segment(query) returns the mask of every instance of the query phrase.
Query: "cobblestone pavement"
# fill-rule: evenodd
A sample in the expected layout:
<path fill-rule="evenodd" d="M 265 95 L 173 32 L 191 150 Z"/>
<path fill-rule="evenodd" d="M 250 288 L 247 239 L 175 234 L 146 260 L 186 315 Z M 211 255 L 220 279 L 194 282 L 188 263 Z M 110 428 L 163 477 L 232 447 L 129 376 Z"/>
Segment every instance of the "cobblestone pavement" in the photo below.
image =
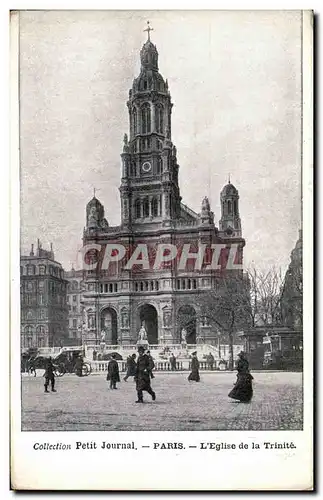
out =
<path fill-rule="evenodd" d="M 22 376 L 22 429 L 33 431 L 67 431 L 148 430 L 180 431 L 189 430 L 302 430 L 302 374 L 282 372 L 254 373 L 254 398 L 249 404 L 237 403 L 227 397 L 236 377 L 235 373 L 201 373 L 201 383 L 187 382 L 187 373 L 160 373 L 156 372 L 152 385 L 158 397 L 154 403 L 148 394 L 144 393 L 145 404 L 141 405 L 135 404 L 136 396 L 135 385 L 132 379 L 118 384 L 118 390 L 110 390 L 104 374 L 80 378 L 70 374 L 56 380 L 57 393 L 44 394 L 43 377 Z"/>

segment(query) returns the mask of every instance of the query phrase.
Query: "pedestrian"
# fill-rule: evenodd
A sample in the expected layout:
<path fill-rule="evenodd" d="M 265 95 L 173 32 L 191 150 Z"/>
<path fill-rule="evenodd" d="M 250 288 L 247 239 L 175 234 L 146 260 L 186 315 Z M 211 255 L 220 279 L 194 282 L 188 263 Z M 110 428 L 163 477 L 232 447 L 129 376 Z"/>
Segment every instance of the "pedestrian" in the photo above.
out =
<path fill-rule="evenodd" d="M 77 376 L 82 377 L 83 375 L 83 358 L 81 354 L 76 358 L 75 365 L 75 372 Z"/>
<path fill-rule="evenodd" d="M 207 357 L 208 368 L 211 370 L 213 370 L 214 362 L 215 361 L 214 357 L 211 352 L 210 352 L 208 356 Z"/>
<path fill-rule="evenodd" d="M 52 392 L 56 392 L 55 387 L 55 383 L 54 366 L 52 362 L 52 358 L 50 356 L 46 362 L 44 375 L 45 379 L 45 383 L 44 385 L 45 389 L 45 393 L 46 393 L 50 392 L 48 391 L 49 381 L 51 384 L 51 390 Z"/>
<path fill-rule="evenodd" d="M 239 401 L 240 402 L 247 403 L 251 401 L 253 394 L 253 390 L 252 383 L 253 377 L 249 371 L 249 363 L 243 351 L 238 354 L 239 360 L 237 364 L 237 379 L 235 384 L 233 388 L 228 395 L 231 398 Z"/>
<path fill-rule="evenodd" d="M 176 358 L 173 352 L 172 354 L 169 361 L 170 361 L 171 369 L 173 371 L 177 370 L 176 369 Z"/>
<path fill-rule="evenodd" d="M 190 381 L 194 381 L 198 382 L 200 381 L 199 368 L 199 362 L 197 356 L 197 351 L 196 351 L 192 353 L 191 368 L 191 372 L 188 377 L 189 382 Z"/>
<path fill-rule="evenodd" d="M 135 403 L 143 403 L 143 391 L 148 392 L 152 397 L 153 402 L 156 398 L 156 393 L 152 390 L 151 385 L 150 379 L 151 375 L 151 362 L 147 354 L 144 353 L 144 347 L 139 345 L 138 350 L 138 357 L 136 367 L 136 373 L 135 377 L 137 394 L 139 399 Z"/>
<path fill-rule="evenodd" d="M 152 379 L 155 378 L 153 373 L 152 372 L 155 367 L 155 365 L 153 357 L 152 357 L 150 352 L 148 349 L 147 353 L 148 359 L 149 357 L 150 367 L 150 376 Z"/>
<path fill-rule="evenodd" d="M 30 357 L 27 363 L 27 372 L 31 374 L 30 375 L 34 374 L 34 377 L 36 377 L 36 369 L 35 358 L 31 357 Z"/>
<path fill-rule="evenodd" d="M 127 381 L 128 378 L 132 376 L 134 377 L 136 374 L 136 354 L 132 354 L 130 357 L 129 355 L 126 362 L 127 370 L 126 374 L 123 380 L 126 381 Z"/>
<path fill-rule="evenodd" d="M 98 360 L 97 359 L 97 352 L 94 348 L 92 355 L 93 362 L 94 361 Z"/>
<path fill-rule="evenodd" d="M 112 359 L 109 361 L 108 366 L 107 381 L 110 381 L 110 389 L 117 389 L 116 384 L 118 382 L 120 382 L 119 369 L 118 363 L 117 363 L 115 354 L 112 354 Z"/>

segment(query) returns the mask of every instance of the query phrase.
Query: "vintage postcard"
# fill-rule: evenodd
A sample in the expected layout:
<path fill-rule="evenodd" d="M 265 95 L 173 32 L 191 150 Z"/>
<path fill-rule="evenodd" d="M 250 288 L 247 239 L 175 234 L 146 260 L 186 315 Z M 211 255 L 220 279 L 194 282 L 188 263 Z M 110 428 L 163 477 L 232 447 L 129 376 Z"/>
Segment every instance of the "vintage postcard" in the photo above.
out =
<path fill-rule="evenodd" d="M 12 261 L 11 270 L 11 486 L 16 490 L 313 490 L 313 438 L 312 211 L 313 15 L 311 11 L 201 11 L 28 10 L 11 12 Z M 195 474 L 192 463 L 204 463 Z"/>

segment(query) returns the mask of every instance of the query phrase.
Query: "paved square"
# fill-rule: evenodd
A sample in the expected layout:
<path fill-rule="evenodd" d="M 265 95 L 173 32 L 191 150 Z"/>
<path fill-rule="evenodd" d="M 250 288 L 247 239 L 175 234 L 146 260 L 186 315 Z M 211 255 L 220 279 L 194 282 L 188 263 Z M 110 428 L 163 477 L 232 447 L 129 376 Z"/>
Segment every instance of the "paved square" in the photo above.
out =
<path fill-rule="evenodd" d="M 44 394 L 43 377 L 22 376 L 22 429 L 32 431 L 65 431 L 151 430 L 173 431 L 196 430 L 302 430 L 302 374 L 282 372 L 253 373 L 254 379 L 254 397 L 250 404 L 237 403 L 227 397 L 236 378 L 236 374 L 227 372 L 201 373 L 201 383 L 187 382 L 188 373 L 168 373 L 156 372 L 152 384 L 158 399 L 154 403 L 148 394 L 144 393 L 145 404 L 135 404 L 136 396 L 135 385 L 132 378 L 118 384 L 118 390 L 110 390 L 104 374 L 80 378 L 70 374 L 56 380 L 57 393 Z"/>

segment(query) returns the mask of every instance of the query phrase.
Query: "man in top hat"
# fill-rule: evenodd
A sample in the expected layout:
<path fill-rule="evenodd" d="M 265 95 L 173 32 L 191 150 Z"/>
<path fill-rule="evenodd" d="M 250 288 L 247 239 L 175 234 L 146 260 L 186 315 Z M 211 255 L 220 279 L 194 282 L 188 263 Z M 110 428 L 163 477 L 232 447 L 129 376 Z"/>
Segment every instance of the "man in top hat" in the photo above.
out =
<path fill-rule="evenodd" d="M 117 363 L 115 354 L 111 354 L 112 359 L 109 361 L 108 366 L 107 381 L 110 381 L 110 389 L 117 389 L 116 384 L 118 382 L 120 382 L 119 369 L 118 363 Z"/>
<path fill-rule="evenodd" d="M 189 375 L 188 380 L 190 381 L 194 381 L 198 382 L 200 381 L 199 368 L 199 362 L 197 356 L 197 351 L 194 351 L 192 354 L 191 367 L 191 372 Z"/>
<path fill-rule="evenodd" d="M 152 397 L 153 402 L 156 398 L 156 393 L 152 390 L 151 385 L 150 379 L 151 371 L 151 363 L 149 357 L 144 352 L 145 350 L 143 346 L 139 345 L 138 350 L 138 358 L 136 368 L 136 373 L 135 377 L 137 394 L 139 399 L 135 403 L 143 403 L 143 391 L 147 391 Z"/>

